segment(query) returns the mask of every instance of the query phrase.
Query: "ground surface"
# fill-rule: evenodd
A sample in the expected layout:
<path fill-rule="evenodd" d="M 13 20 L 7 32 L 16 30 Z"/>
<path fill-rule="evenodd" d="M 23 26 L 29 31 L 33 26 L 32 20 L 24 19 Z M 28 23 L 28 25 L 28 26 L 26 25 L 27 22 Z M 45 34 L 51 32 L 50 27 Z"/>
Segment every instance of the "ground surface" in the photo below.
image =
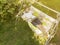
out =
<path fill-rule="evenodd" d="M 39 45 L 38 41 L 36 41 L 36 40 L 32 38 L 34 34 L 33 33 L 29 27 L 28 27 L 27 23 L 21 20 L 17 21 L 16 20 L 16 25 L 15 22 L 5 23 L 0 23 L 0 45 Z M 60 0 L 40 0 L 42 3 L 58 11 L 60 11 Z M 59 28 L 55 37 L 51 42 L 51 43 L 55 43 L 56 45 L 60 45 L 60 32 Z M 42 10 L 48 14 L 52 15 L 51 16 L 55 17 L 57 16 L 53 16 L 53 15 L 50 11 L 50 14 L 49 11 L 46 11 L 42 9 Z M 60 27 L 60 25 L 58 26 Z"/>

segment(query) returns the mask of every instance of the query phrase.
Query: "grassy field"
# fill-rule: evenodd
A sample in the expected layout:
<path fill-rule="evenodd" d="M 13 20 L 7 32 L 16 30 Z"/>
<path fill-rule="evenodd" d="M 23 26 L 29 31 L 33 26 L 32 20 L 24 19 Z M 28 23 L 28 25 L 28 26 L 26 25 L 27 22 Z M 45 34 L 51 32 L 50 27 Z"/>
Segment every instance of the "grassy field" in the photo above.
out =
<path fill-rule="evenodd" d="M 24 22 L 21 18 L 20 20 L 16 21 L 18 20 L 7 23 L 0 23 L 0 45 L 39 45 L 38 41 L 34 38 L 33 40 L 34 33 L 33 35 L 33 33 L 26 22 Z M 42 3 L 58 11 L 60 11 L 60 0 L 40 0 Z M 60 33 L 60 29 L 59 27 L 56 35 L 54 39 L 52 39 L 51 43 L 56 43 L 56 45 L 60 45 L 60 35 L 59 37 Z M 46 12 L 46 10 L 41 8 L 41 10 L 42 10 L 51 16 L 55 17 L 57 16 L 53 16 L 54 14 L 48 10 Z M 36 8 L 40 9 L 39 6 Z M 60 27 L 60 25 L 58 26 Z"/>

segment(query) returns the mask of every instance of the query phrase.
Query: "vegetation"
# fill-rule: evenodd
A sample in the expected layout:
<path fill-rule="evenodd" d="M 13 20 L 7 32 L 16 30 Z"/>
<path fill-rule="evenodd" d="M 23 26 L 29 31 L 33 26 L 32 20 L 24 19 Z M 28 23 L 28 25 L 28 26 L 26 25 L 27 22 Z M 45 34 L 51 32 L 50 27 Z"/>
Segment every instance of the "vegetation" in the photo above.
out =
<path fill-rule="evenodd" d="M 20 17 L 16 18 L 16 16 L 20 10 L 26 8 L 26 5 L 28 5 L 28 3 L 27 2 L 23 2 L 22 4 L 23 4 L 21 9 L 21 3 L 19 3 L 19 0 L 0 0 L 0 45 L 39 45 L 38 41 L 35 40 L 35 38 L 33 38 L 33 36 L 34 35 L 33 33 L 27 24 L 27 23 L 20 18 Z M 25 6 L 23 7 L 24 4 L 25 4 Z M 27 7 L 28 7 L 28 6 Z M 36 43 L 37 42 L 37 43 Z"/>
<path fill-rule="evenodd" d="M 29 27 L 27 23 L 20 18 L 21 17 L 16 18 L 17 13 L 19 12 L 21 8 L 21 4 L 23 4 L 22 7 L 22 9 L 26 8 L 26 6 L 29 7 L 30 3 L 29 5 L 30 1 L 29 3 L 25 1 L 22 3 L 20 2 L 19 4 L 19 0 L 0 0 L 0 45 L 39 45 L 39 43 L 36 39 L 35 37 L 34 39 L 34 34 Z M 46 0 L 41 0 L 41 2 L 50 7 L 59 11 L 60 11 L 59 5 L 60 7 L 60 1 L 58 0 L 50 0 L 52 1 Z M 55 39 L 51 41 L 54 43 L 54 42 L 58 44 L 56 45 L 60 45 L 57 43 L 59 41 L 60 43 L 59 37 L 60 39 L 59 35 L 59 34 L 54 38 Z M 51 12 L 49 13 L 49 10 L 47 11 L 41 8 L 41 9 L 48 14 L 50 14 L 52 17 L 56 17 L 54 16 L 53 15 Z M 38 5 L 34 5 L 37 6 L 38 9 L 40 9 L 40 7 Z M 44 41 L 42 38 L 42 43 Z M 60 31 L 58 31 L 59 32 L 60 34 Z M 51 4 L 52 2 L 53 4 Z M 53 2 L 54 2 L 55 3 L 53 3 Z M 59 25 L 59 27 L 60 27 L 60 26 Z"/>
<path fill-rule="evenodd" d="M 0 0 L 0 21 L 3 22 L 7 22 L 15 19 L 15 17 L 19 10 L 20 6 L 20 4 L 16 2 L 20 1 L 18 0 Z"/>

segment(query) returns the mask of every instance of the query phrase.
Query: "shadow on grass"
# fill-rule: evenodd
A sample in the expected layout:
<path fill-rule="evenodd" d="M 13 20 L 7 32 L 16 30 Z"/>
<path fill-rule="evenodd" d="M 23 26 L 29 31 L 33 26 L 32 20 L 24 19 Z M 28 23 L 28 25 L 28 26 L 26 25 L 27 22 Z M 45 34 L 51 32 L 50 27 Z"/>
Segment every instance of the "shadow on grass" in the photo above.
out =
<path fill-rule="evenodd" d="M 0 45 L 39 45 L 39 43 L 40 42 L 36 41 L 37 40 L 32 38 L 34 34 L 33 33 L 31 29 L 29 28 L 28 24 L 21 19 L 20 20 L 18 19 L 19 20 L 8 22 L 10 23 L 0 23 Z"/>

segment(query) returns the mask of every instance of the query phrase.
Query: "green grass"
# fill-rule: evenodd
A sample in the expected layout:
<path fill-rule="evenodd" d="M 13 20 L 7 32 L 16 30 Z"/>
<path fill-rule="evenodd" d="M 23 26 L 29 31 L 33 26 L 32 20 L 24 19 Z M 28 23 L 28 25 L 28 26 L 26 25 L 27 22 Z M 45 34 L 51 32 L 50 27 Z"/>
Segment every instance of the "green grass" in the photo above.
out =
<path fill-rule="evenodd" d="M 5 23 L 0 25 L 0 45 L 39 45 L 39 44 L 36 40 L 32 38 L 34 34 L 33 33 L 29 27 L 26 22 L 25 22 L 21 19 L 18 21 L 14 21 L 10 23 Z"/>
<path fill-rule="evenodd" d="M 34 34 L 29 27 L 28 24 L 21 19 L 17 21 L 13 21 L 8 23 L 1 23 L 0 21 L 0 45 L 39 45 L 38 41 L 34 38 L 35 39 L 31 38 L 35 35 Z M 40 0 L 42 3 L 58 11 L 60 11 L 60 0 Z M 60 32 L 59 28 L 55 37 L 56 38 L 52 38 L 54 39 L 50 42 L 52 43 L 56 43 L 56 45 L 60 45 Z M 46 11 L 47 10 L 43 8 L 43 10 L 41 6 L 39 7 L 38 5 L 34 5 L 38 7 L 37 8 L 42 10 L 48 14 L 53 17 L 57 17 L 52 15 L 54 15 L 54 14 L 48 10 Z M 60 27 L 60 25 L 58 26 Z"/>

